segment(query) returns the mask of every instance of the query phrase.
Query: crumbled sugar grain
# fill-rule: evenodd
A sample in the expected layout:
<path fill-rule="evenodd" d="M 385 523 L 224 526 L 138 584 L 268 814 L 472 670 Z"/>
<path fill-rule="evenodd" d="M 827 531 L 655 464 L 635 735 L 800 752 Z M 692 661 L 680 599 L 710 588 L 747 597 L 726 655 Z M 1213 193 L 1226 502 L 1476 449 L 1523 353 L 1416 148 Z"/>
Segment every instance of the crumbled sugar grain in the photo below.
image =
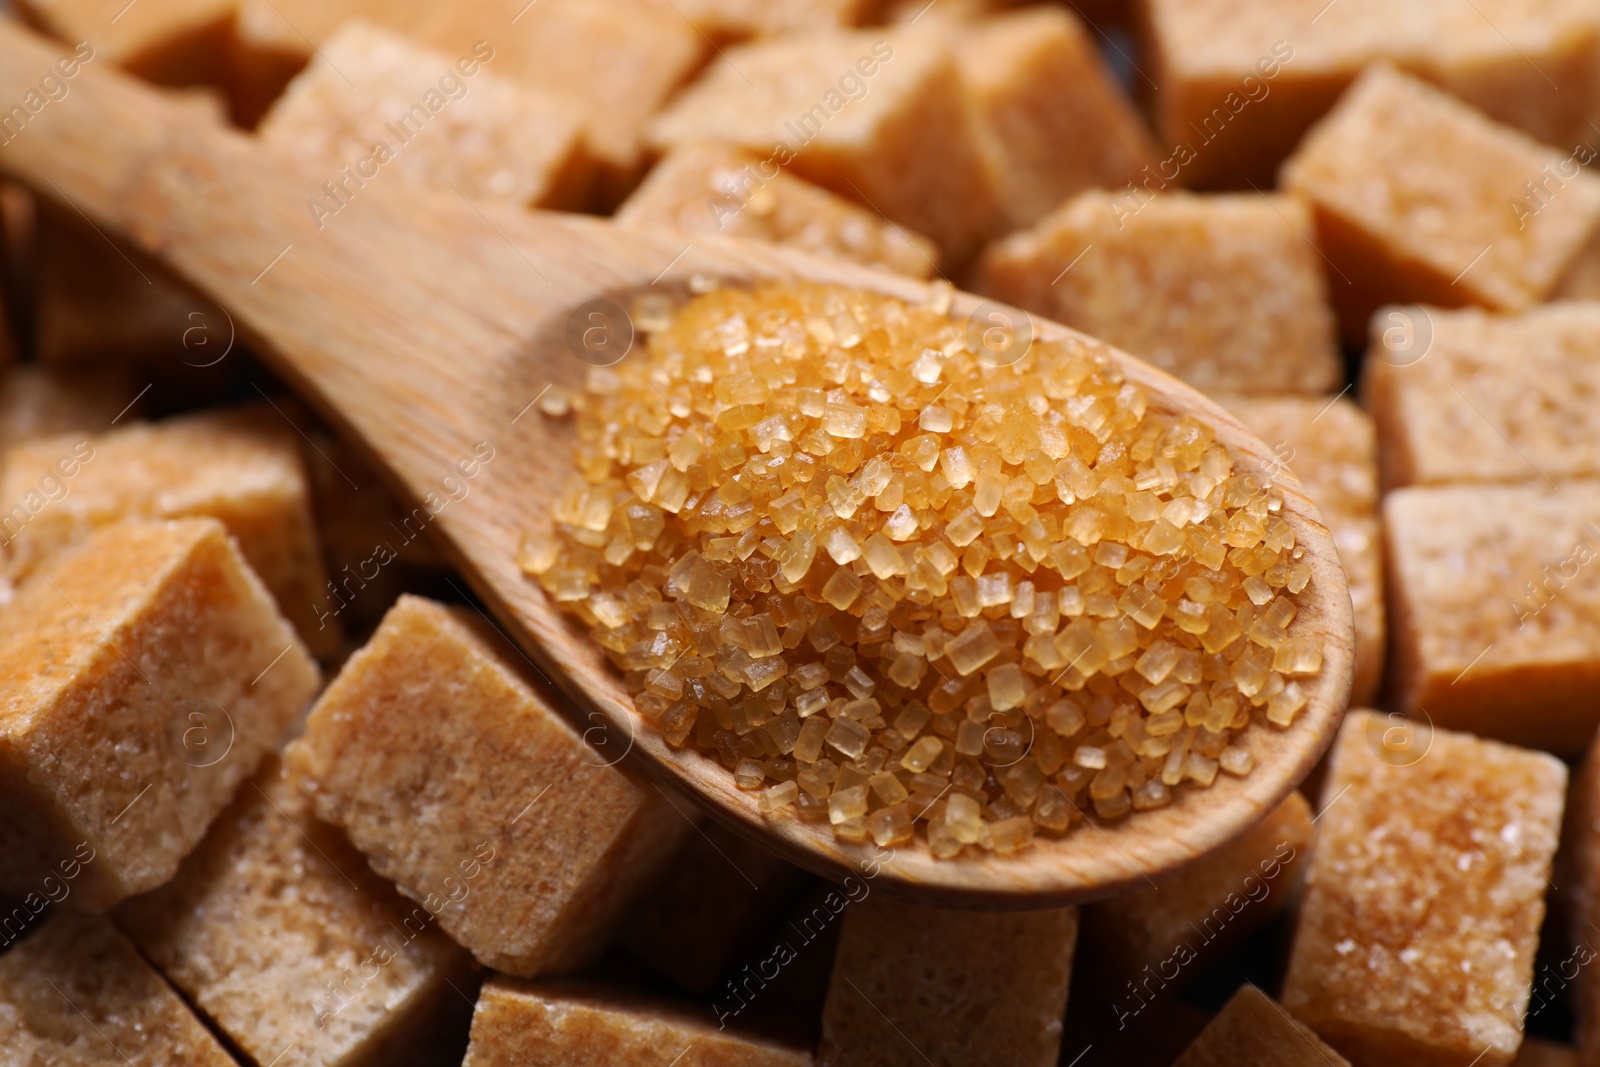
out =
<path fill-rule="evenodd" d="M 1251 772 L 1245 730 L 1292 727 L 1322 662 L 1319 648 L 1295 627 L 1295 600 L 1311 576 L 1276 489 L 1242 470 L 1201 421 L 1156 410 L 1105 351 L 1083 342 L 1039 342 L 1010 366 L 992 366 L 973 352 L 942 288 L 922 307 L 862 291 L 778 283 L 704 292 L 672 315 L 651 309 L 647 354 L 595 375 L 571 402 L 579 433 L 575 478 L 546 528 L 528 532 L 520 562 L 554 600 L 584 623 L 622 673 L 639 712 L 675 747 L 690 746 L 721 762 L 769 816 L 827 821 L 844 841 L 923 842 L 935 856 L 1016 851 L 1095 816 L 1106 821 L 1171 803 L 1177 792 Z"/>

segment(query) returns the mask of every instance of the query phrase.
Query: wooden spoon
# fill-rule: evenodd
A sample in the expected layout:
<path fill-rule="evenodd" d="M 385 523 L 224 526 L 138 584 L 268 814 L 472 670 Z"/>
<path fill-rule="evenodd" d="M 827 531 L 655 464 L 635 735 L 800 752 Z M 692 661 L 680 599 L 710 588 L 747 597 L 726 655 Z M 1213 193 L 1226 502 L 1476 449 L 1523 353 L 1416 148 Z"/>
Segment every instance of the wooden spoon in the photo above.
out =
<path fill-rule="evenodd" d="M 654 287 L 680 289 L 696 274 L 738 283 L 767 278 L 806 279 L 874 290 L 910 301 L 926 300 L 929 287 L 906 278 L 762 244 L 683 234 L 627 232 L 596 219 L 479 207 L 458 196 L 422 197 L 383 171 L 344 197 L 348 206 L 319 222 L 308 205 L 334 177 L 276 158 L 244 135 L 204 125 L 157 92 L 94 61 L 68 81 L 69 96 L 46 102 L 0 150 L 0 168 L 108 231 L 127 235 L 230 311 L 241 334 L 334 422 L 366 445 L 406 496 L 439 509 L 433 521 L 465 577 L 530 656 L 577 702 L 572 717 L 608 723 L 607 752 L 627 750 L 638 767 L 691 793 L 718 819 L 825 877 L 861 872 L 901 895 L 957 907 L 1030 908 L 1090 900 L 1139 884 L 1205 855 L 1268 813 L 1304 778 L 1330 741 L 1348 700 L 1353 644 L 1351 600 L 1333 545 L 1316 509 L 1291 476 L 1278 477 L 1287 519 L 1315 569 L 1296 623 L 1323 648 L 1324 661 L 1306 709 L 1290 730 L 1258 726 L 1244 735 L 1257 766 L 1242 780 L 1222 775 L 1209 790 L 1180 790 L 1172 805 L 1104 825 L 1092 824 L 1010 856 L 936 861 L 919 845 L 886 850 L 835 841 L 828 826 L 761 814 L 723 766 L 693 751 L 675 751 L 635 711 L 619 675 L 515 564 L 522 535 L 553 503 L 569 479 L 572 420 L 549 420 L 529 406 L 551 384 L 578 389 L 589 366 L 568 343 L 569 324 L 592 325 L 584 305 Z M 1246 469 L 1278 471 L 1269 448 L 1205 396 L 1130 356 L 1112 351 L 1127 378 L 1147 392 L 1153 410 L 1190 413 L 1209 424 Z M 0 21 L 0 109 L 25 101 L 60 58 L 61 47 Z M 1040 338 L 1082 337 L 1060 326 L 1037 321 Z M 467 479 L 457 466 L 491 450 L 494 457 Z M 958 294 L 952 314 L 967 317 L 981 300 Z"/>

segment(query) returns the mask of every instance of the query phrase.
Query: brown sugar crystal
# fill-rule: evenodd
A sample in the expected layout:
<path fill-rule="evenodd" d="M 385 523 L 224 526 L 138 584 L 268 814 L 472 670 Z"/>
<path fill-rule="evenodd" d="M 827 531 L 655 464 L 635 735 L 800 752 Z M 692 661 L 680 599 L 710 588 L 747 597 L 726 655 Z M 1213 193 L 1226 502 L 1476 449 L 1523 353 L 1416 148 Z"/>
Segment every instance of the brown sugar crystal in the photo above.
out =
<path fill-rule="evenodd" d="M 580 207 L 588 200 L 590 175 L 582 141 L 583 111 L 575 102 L 519 84 L 494 71 L 489 47 L 457 57 L 412 43 L 402 35 L 362 22 L 347 23 L 320 47 L 318 59 L 294 80 L 263 121 L 258 132 L 265 144 L 322 168 L 338 194 L 315 198 L 320 220 L 336 214 L 366 184 L 390 170 L 418 186 L 480 202 L 498 202 L 527 207 Z"/>
<path fill-rule="evenodd" d="M 1520 311 L 1549 297 L 1600 221 L 1600 182 L 1568 151 L 1552 149 L 1490 119 L 1426 83 L 1385 65 L 1365 72 L 1282 168 L 1282 184 L 1314 203 L 1320 244 L 1332 267 L 1329 284 L 1347 338 L 1364 340 L 1371 313 L 1384 303 L 1413 302 L 1452 307 L 1475 304 L 1502 311 Z"/>
<path fill-rule="evenodd" d="M 440 933 L 428 912 L 397 895 L 335 831 L 314 819 L 307 801 L 275 760 L 269 760 L 166 885 L 120 904 L 114 919 L 146 956 L 237 1047 L 257 1063 L 293 1067 L 373 1065 L 398 1062 L 402 1048 L 423 1038 L 432 1014 L 459 997 L 446 983 L 465 968 L 465 953 Z"/>
<path fill-rule="evenodd" d="M 1243 731 L 1291 728 L 1310 697 L 1303 681 L 1322 670 L 1322 648 L 1295 625 L 1295 598 L 1312 579 L 1268 471 L 1242 471 L 1199 420 L 1152 412 L 1102 348 L 1085 341 L 1041 342 L 1003 367 L 937 302 L 915 306 L 872 294 L 820 286 L 775 284 L 755 290 L 717 290 L 655 320 L 646 356 L 593 375 L 577 405 L 579 471 L 545 527 L 527 530 L 520 563 L 555 602 L 577 617 L 623 673 L 637 709 L 672 744 L 715 756 L 772 818 L 827 819 L 838 838 L 889 845 L 923 840 L 936 857 L 1012 852 L 1081 824 L 1088 809 L 1107 820 L 1170 804 L 1176 788 L 1208 788 L 1220 773 L 1248 775 L 1253 763 Z"/>
<path fill-rule="evenodd" d="M 234 1067 L 234 1060 L 124 938 L 103 918 L 71 911 L 58 911 L 31 937 L 0 959 L 0 1045 L 7 1063 L 75 1067 L 116 1063 L 136 1067 Z"/>
<path fill-rule="evenodd" d="M 1351 400 L 1314 397 L 1260 396 L 1216 398 L 1277 452 L 1279 460 L 1295 473 L 1328 525 L 1347 578 L 1354 611 L 1356 649 L 1351 698 L 1352 705 L 1370 704 L 1376 697 L 1382 677 L 1386 640 L 1381 534 L 1377 513 L 1378 456 L 1388 454 L 1378 449 L 1373 419 Z M 1377 373 L 1370 360 L 1367 375 Z"/>
<path fill-rule="evenodd" d="M 1199 862 L 1105 902 L 1087 906 L 1084 911 L 1085 946 L 1118 975 L 1126 978 L 1130 989 L 1116 989 L 1124 1004 L 1141 992 L 1144 996 L 1194 977 L 1200 960 L 1213 959 L 1282 911 L 1287 904 L 1312 836 L 1311 812 L 1308 802 L 1296 791 L 1259 823 Z"/>
<path fill-rule="evenodd" d="M 936 241 L 951 266 L 966 261 L 993 229 L 998 212 L 976 128 L 945 33 L 931 28 L 812 32 L 734 47 L 647 126 L 648 141 L 659 150 L 708 139 L 728 141 Z"/>
<path fill-rule="evenodd" d="M 1283 1005 L 1354 1062 L 1382 1067 L 1423 1062 L 1498 1065 L 1510 1064 L 1519 1046 L 1567 783 L 1566 766 L 1552 757 L 1381 713 L 1360 711 L 1349 713 L 1336 741 L 1283 995 Z"/>
<path fill-rule="evenodd" d="M 1278 165 L 1366 67 L 1385 60 L 1435 84 L 1500 121 L 1564 150 L 1589 137 L 1584 110 L 1600 85 L 1600 21 L 1586 0 L 1476 0 L 1470 5 L 1447 0 L 1416 0 L 1399 6 L 1382 0 L 1342 0 L 1329 7 L 1311 0 L 1143 0 L 1149 61 L 1143 64 L 1153 85 L 1153 113 L 1170 157 L 1162 176 L 1205 188 L 1268 186 Z"/>
<path fill-rule="evenodd" d="M 439 604 L 406 595 L 391 609 L 371 641 L 351 658 L 315 705 L 302 737 L 289 748 L 291 770 L 304 775 L 319 817 L 342 828 L 375 869 L 433 914 L 442 928 L 488 967 L 529 977 L 580 962 L 672 854 L 690 824 L 663 796 L 604 763 L 507 662 L 513 652 Z"/>
<path fill-rule="evenodd" d="M 706 143 L 685 145 L 669 152 L 614 216 L 618 225 L 667 227 L 687 231 L 716 232 L 772 242 L 877 266 L 922 279 L 934 273 L 939 253 L 931 241 L 883 219 L 874 212 L 792 175 L 764 156 L 731 146 Z"/>
<path fill-rule="evenodd" d="M 975 22 L 949 21 L 946 25 L 962 78 L 978 112 L 980 130 L 997 194 L 1011 228 L 1030 226 L 1078 192 L 1094 187 L 1119 188 L 1157 160 L 1157 152 L 1131 101 L 1124 96 L 1099 53 L 1093 33 L 1070 11 L 1040 6 Z"/>
<path fill-rule="evenodd" d="M 1321 260 L 1308 240 L 1313 226 L 1304 204 L 1292 197 L 1163 195 L 1142 200 L 1123 194 L 1089 190 L 1035 225 L 992 246 L 984 255 L 979 291 L 1094 335 L 1141 358 L 1207 392 L 1316 394 L 1334 390 L 1342 378 Z"/>
<path fill-rule="evenodd" d="M 1590 926 L 1600 922 L 1600 749 L 1591 743 L 1573 785 L 1561 849 L 1564 871 L 1561 879 L 1568 910 L 1565 943 L 1570 949 L 1554 968 L 1540 967 L 1529 1007 L 1530 1015 L 1555 1003 L 1571 983 L 1570 1000 L 1576 1023 L 1574 1036 L 1579 1055 L 1565 1062 L 1589 1065 L 1600 1061 L 1600 980 L 1593 966 L 1600 955 L 1600 938 Z"/>
<path fill-rule="evenodd" d="M 104 429 L 134 399 L 140 387 L 110 374 L 106 380 L 78 380 L 37 367 L 22 366 L 0 371 L 0 465 L 3 465 L 4 450 L 30 438 L 59 436 L 74 430 L 86 435 Z"/>
<path fill-rule="evenodd" d="M 1221 1012 L 1176 1061 L 1173 1067 L 1240 1067 L 1247 1064 L 1253 1067 L 1350 1067 L 1349 1062 L 1254 985 L 1246 985 L 1238 991 Z"/>
<path fill-rule="evenodd" d="M 1576 302 L 1545 305 L 1519 315 L 1499 315 L 1476 309 L 1454 311 L 1417 307 L 1384 308 L 1375 316 L 1363 387 L 1382 439 L 1381 457 L 1386 488 L 1461 482 L 1528 482 L 1600 476 L 1600 416 L 1591 398 L 1600 390 L 1600 372 L 1592 356 L 1600 342 L 1600 303 Z"/>
<path fill-rule="evenodd" d="M 886 1067 L 955 1063 L 976 1067 L 1051 1067 L 1057 1062 L 1078 924 L 1077 909 L 994 913 L 953 911 L 893 901 L 872 894 L 847 907 L 825 1008 L 818 1060 L 821 1067 L 848 1067 L 866 1062 Z"/>
<path fill-rule="evenodd" d="M 719 42 L 733 41 L 827 28 L 858 26 L 872 20 L 882 6 L 882 0 L 677 0 L 677 6 L 701 31 Z"/>
<path fill-rule="evenodd" d="M 811 1054 L 714 1026 L 708 1012 L 587 984 L 528 982 L 495 976 L 484 984 L 474 1014 L 471 1041 L 463 1067 L 523 1067 L 531 1063 L 559 1063 L 566 1067 L 656 1067 L 669 1061 L 676 1067 L 811 1067 Z"/>
<path fill-rule="evenodd" d="M 1600 666 L 1600 483 L 1580 480 L 1553 489 L 1542 483 L 1525 486 L 1454 486 L 1404 489 L 1387 495 L 1383 502 L 1391 639 L 1390 678 L 1401 708 L 1422 709 L 1438 725 L 1566 754 L 1580 753 L 1592 738 L 1600 714 L 1593 697 Z"/>
<path fill-rule="evenodd" d="M 73 901 L 96 910 L 167 881 L 234 793 L 304 708 L 319 684 L 318 670 L 220 524 L 210 519 L 164 523 L 127 522 L 107 528 L 50 562 L 17 590 L 0 627 L 0 678 L 6 681 L 0 712 L 0 803 L 0 890 L 24 894 L 84 845 L 93 854 L 74 883 Z"/>

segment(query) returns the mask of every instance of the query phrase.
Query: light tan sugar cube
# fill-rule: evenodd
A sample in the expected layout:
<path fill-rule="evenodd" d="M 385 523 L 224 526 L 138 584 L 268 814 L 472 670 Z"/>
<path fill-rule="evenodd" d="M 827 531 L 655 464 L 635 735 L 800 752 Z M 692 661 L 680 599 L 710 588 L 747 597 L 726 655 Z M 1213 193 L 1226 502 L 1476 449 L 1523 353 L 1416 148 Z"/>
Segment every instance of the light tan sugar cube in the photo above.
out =
<path fill-rule="evenodd" d="M 90 47 L 77 55 L 86 62 L 115 64 L 149 80 L 165 85 L 224 84 L 226 57 L 235 0 L 164 0 L 160 3 L 127 5 L 125 0 L 23 0 L 18 6 L 27 20 L 55 38 L 74 45 L 85 43 Z"/>
<path fill-rule="evenodd" d="M 257 1063 L 293 1067 L 330 1064 L 350 1066 L 395 1062 L 401 1043 L 424 1037 L 420 1026 L 445 998 L 458 997 L 445 982 L 464 968 L 466 954 L 440 933 L 428 911 L 399 897 L 334 830 L 314 820 L 309 803 L 275 760 L 269 760 L 166 885 L 120 904 L 114 919 L 146 956 L 236 1046 Z"/>
<path fill-rule="evenodd" d="M 220 524 L 210 519 L 164 523 L 129 522 L 109 527 L 51 562 L 18 588 L 0 626 L 0 800 L 0 891 L 28 893 L 84 842 L 95 853 L 74 883 L 73 900 L 96 910 L 167 881 L 237 789 L 303 710 L 319 684 L 318 670 Z"/>
<path fill-rule="evenodd" d="M 802 873 L 769 851 L 712 823 L 688 837 L 672 864 L 633 911 L 617 942 L 678 988 L 697 996 L 708 996 L 731 970 L 738 954 L 748 949 L 751 939 L 772 923 L 806 883 Z"/>
<path fill-rule="evenodd" d="M 1032 225 L 1073 195 L 1090 187 L 1116 188 L 1135 178 L 1142 168 L 1156 163 L 1159 156 L 1133 105 L 1116 84 L 1099 53 L 1091 31 L 1075 15 L 1057 8 L 1033 7 L 973 23 L 946 23 L 964 83 L 980 116 L 980 132 L 1001 206 L 1012 229 Z"/>
<path fill-rule="evenodd" d="M 374 869 L 435 914 L 441 927 L 487 966 L 527 977 L 580 962 L 675 850 L 690 823 L 659 794 L 607 765 L 510 666 L 505 656 L 514 655 L 439 604 L 406 595 L 391 609 L 371 641 L 351 658 L 315 705 L 302 737 L 289 748 L 291 768 L 307 776 L 319 817 L 343 828 Z"/>
<path fill-rule="evenodd" d="M 1320 244 L 1332 267 L 1329 284 L 1347 336 L 1361 340 L 1372 312 L 1384 303 L 1414 302 L 1448 306 L 1478 305 L 1517 312 L 1549 296 L 1600 221 L 1600 183 L 1564 151 L 1549 148 L 1390 66 L 1375 66 L 1356 81 L 1331 112 L 1308 135 L 1281 171 L 1282 184 L 1314 203 Z"/>
<path fill-rule="evenodd" d="M 951 264 L 963 263 L 994 228 L 998 213 L 977 131 L 944 31 L 918 27 L 889 30 L 835 31 L 800 34 L 732 49 L 647 126 L 648 141 L 660 150 L 705 139 L 731 142 L 935 240 Z"/>
<path fill-rule="evenodd" d="M 616 224 L 723 233 L 776 243 L 885 268 L 925 279 L 934 273 L 939 251 L 931 241 L 883 219 L 871 211 L 790 174 L 765 157 L 735 147 L 707 143 L 686 145 L 669 151 L 615 215 Z"/>
<path fill-rule="evenodd" d="M 337 648 L 338 634 L 326 614 L 326 582 L 311 516 L 309 490 L 294 427 L 279 413 L 267 407 L 210 412 L 148 424 L 133 424 L 90 437 L 75 474 L 64 478 L 61 500 L 36 509 L 30 496 L 40 479 L 80 445 L 82 437 L 38 439 L 10 448 L 0 479 L 0 499 L 24 504 L 27 515 L 13 509 L 0 517 L 0 534 L 9 571 L 22 580 L 50 557 L 102 527 L 129 517 L 169 519 L 207 516 L 220 520 L 302 637 L 321 656 Z"/>
<path fill-rule="evenodd" d="M 317 48 L 347 22 L 360 20 L 402 33 L 410 32 L 435 7 L 434 0 L 237 0 L 230 57 L 230 90 L 240 122 L 253 126 L 281 94 L 290 80 L 310 62 Z"/>
<path fill-rule="evenodd" d="M 1576 1052 L 1566 1047 L 1543 1041 L 1531 1039 L 1525 1040 L 1512 1067 L 1579 1067 L 1581 1061 Z"/>
<path fill-rule="evenodd" d="M 1259 396 L 1217 398 L 1276 452 L 1280 460 L 1297 476 L 1329 526 L 1347 577 L 1354 610 L 1356 647 L 1351 703 L 1365 705 L 1375 699 L 1382 676 L 1386 639 L 1380 530 L 1377 519 L 1378 452 L 1373 421 L 1358 405 L 1346 399 Z"/>
<path fill-rule="evenodd" d="M 1349 1062 L 1254 985 L 1246 985 L 1238 991 L 1221 1012 L 1176 1061 L 1174 1067 L 1309 1067 L 1349 1067 Z"/>
<path fill-rule="evenodd" d="M 582 142 L 583 111 L 577 102 L 525 87 L 496 74 L 483 61 L 493 53 L 489 46 L 458 57 L 415 44 L 399 34 L 364 22 L 351 22 L 323 43 L 316 59 L 292 83 L 262 121 L 257 133 L 267 145 L 322 169 L 334 189 L 313 199 L 319 219 L 336 215 L 368 181 L 380 180 L 390 170 L 420 187 L 463 194 L 470 200 L 542 207 L 579 207 L 588 199 L 589 163 Z"/>
<path fill-rule="evenodd" d="M 462 55 L 481 39 L 494 49 L 494 58 L 486 66 L 498 76 L 578 101 L 586 108 L 585 139 L 589 149 L 611 178 L 610 195 L 627 191 L 639 163 L 643 123 L 699 68 L 710 43 L 669 0 L 617 0 L 602 4 L 587 0 L 542 0 L 529 7 L 524 0 L 463 0 L 449 5 L 437 5 L 408 32 L 436 48 Z"/>
<path fill-rule="evenodd" d="M 1456 482 L 1534 482 L 1600 475 L 1600 414 L 1589 399 L 1600 387 L 1600 370 L 1593 357 L 1600 344 L 1600 303 L 1561 303 L 1538 307 L 1520 315 L 1494 315 L 1473 308 L 1454 312 L 1419 307 L 1385 308 L 1375 315 L 1362 389 L 1381 433 L 1384 482 L 1388 487 Z M 1384 343 L 1399 333 L 1407 341 L 1399 351 Z"/>
<path fill-rule="evenodd" d="M 1593 696 L 1600 674 L 1600 482 L 1582 481 L 1551 489 L 1544 485 L 1410 488 L 1389 494 L 1383 504 L 1391 639 L 1389 673 L 1399 708 L 1424 709 L 1437 725 L 1561 753 L 1580 753 L 1594 733 L 1600 712 Z"/>
<path fill-rule="evenodd" d="M 906 903 L 871 894 L 846 910 L 824 1013 L 818 1060 L 825 1067 L 871 1063 L 885 1067 L 954 1063 L 979 1067 L 1049 1067 L 1057 1062 L 1078 924 L 1077 909 L 997 913 L 954 911 Z"/>
<path fill-rule="evenodd" d="M 1097 336 L 1206 391 L 1316 393 L 1331 391 L 1342 377 L 1320 257 L 1308 240 L 1312 228 L 1305 205 L 1291 197 L 1165 195 L 1140 201 L 1128 195 L 1085 191 L 1029 230 L 1011 235 L 985 252 L 979 284 L 980 292 Z"/>
<path fill-rule="evenodd" d="M 1306 800 L 1297 791 L 1260 822 L 1198 863 L 1102 903 L 1088 906 L 1084 912 L 1085 941 L 1114 971 L 1147 996 L 1174 982 L 1194 977 L 1196 959 L 1213 959 L 1276 915 L 1286 905 L 1311 838 L 1311 810 Z M 1125 1004 L 1134 998 L 1119 988 Z"/>
<path fill-rule="evenodd" d="M 165 983 L 104 918 L 60 910 L 33 936 L 0 959 L 0 1055 L 7 1064 L 61 1067 L 120 1064 L 130 1067 L 234 1067 L 234 1061 Z"/>
<path fill-rule="evenodd" d="M 1336 740 L 1282 999 L 1284 1006 L 1355 1063 L 1377 1067 L 1417 1063 L 1503 1065 L 1511 1062 L 1520 1044 L 1548 881 L 1562 816 L 1567 780 L 1566 766 L 1553 757 L 1374 712 L 1351 711 Z"/>
<path fill-rule="evenodd" d="M 1183 147 L 1182 181 L 1208 188 L 1270 184 L 1276 167 L 1367 65 L 1387 60 L 1442 87 L 1501 121 L 1566 149 L 1586 135 L 1583 108 L 1599 83 L 1600 55 L 1595 50 L 1597 20 L 1586 0 L 1480 0 L 1471 5 L 1448 0 L 1417 0 L 1401 5 L 1378 0 L 1342 0 L 1329 7 L 1321 0 L 1144 0 L 1142 9 L 1155 118 L 1165 144 Z"/>
<path fill-rule="evenodd" d="M 559 1063 L 566 1067 L 657 1067 L 670 1061 L 677 1067 L 810 1067 L 811 1054 L 713 1026 L 704 1011 L 587 984 L 567 983 L 534 983 L 495 976 L 484 984 L 474 1013 L 471 1040 L 463 1067 L 523 1067 L 530 1063 Z"/>

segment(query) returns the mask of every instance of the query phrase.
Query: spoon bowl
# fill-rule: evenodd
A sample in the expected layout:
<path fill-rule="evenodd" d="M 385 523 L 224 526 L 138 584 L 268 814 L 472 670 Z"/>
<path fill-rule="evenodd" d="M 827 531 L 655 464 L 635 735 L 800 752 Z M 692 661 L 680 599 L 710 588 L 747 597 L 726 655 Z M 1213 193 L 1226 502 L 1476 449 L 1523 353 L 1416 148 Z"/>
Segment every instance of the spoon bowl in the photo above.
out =
<path fill-rule="evenodd" d="M 476 205 L 461 196 L 420 194 L 383 174 L 356 190 L 336 216 L 308 209 L 327 179 L 233 131 L 200 124 L 161 94 L 113 71 L 89 67 L 0 151 L 0 169 L 107 231 L 125 235 L 228 310 L 241 337 L 374 459 L 403 498 L 418 505 L 405 526 L 435 532 L 467 581 L 533 663 L 571 699 L 570 718 L 600 750 L 691 796 L 713 817 L 806 868 L 835 880 L 853 872 L 899 895 L 945 906 L 1024 909 L 1088 901 L 1145 883 L 1207 854 L 1270 812 L 1306 776 L 1331 740 L 1348 700 L 1353 651 L 1351 602 L 1334 547 L 1317 510 L 1269 448 L 1214 402 L 1147 364 L 1051 322 L 1031 319 L 1038 340 L 1073 339 L 1105 349 L 1158 412 L 1190 414 L 1211 426 L 1240 469 L 1270 472 L 1285 501 L 1283 512 L 1314 573 L 1298 600 L 1297 628 L 1323 648 L 1322 672 L 1308 684 L 1309 703 L 1289 730 L 1258 726 L 1242 735 L 1256 765 L 1246 777 L 1220 776 L 1211 788 L 1177 790 L 1171 805 L 1101 825 L 1096 821 L 1012 855 L 939 860 L 914 843 L 890 849 L 837 841 L 828 825 L 762 814 L 722 764 L 691 749 L 676 751 L 636 711 L 619 675 L 595 646 L 516 565 L 523 534 L 549 513 L 571 476 L 572 419 L 545 418 L 533 403 L 551 386 L 578 392 L 590 367 L 628 356 L 630 299 L 641 292 L 681 293 L 712 279 L 724 286 L 791 278 L 872 290 L 915 303 L 931 298 L 928 284 L 779 247 L 694 234 L 622 231 L 602 220 Z M 60 49 L 6 20 L 0 23 L 0 100 L 21 99 L 60 56 Z M 956 293 L 950 313 L 965 320 L 984 300 Z"/>

